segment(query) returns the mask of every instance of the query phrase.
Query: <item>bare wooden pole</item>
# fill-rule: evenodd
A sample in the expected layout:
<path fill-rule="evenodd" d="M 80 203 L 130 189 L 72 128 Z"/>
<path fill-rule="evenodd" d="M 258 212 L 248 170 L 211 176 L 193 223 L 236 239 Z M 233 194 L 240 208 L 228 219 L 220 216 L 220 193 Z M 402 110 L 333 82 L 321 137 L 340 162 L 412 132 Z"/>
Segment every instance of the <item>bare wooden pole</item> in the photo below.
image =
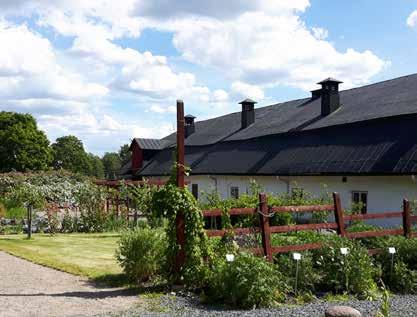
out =
<path fill-rule="evenodd" d="M 31 239 L 32 231 L 32 212 L 33 208 L 32 205 L 29 204 L 27 207 L 27 231 L 28 229 L 27 234 L 28 239 Z"/>
<path fill-rule="evenodd" d="M 176 167 L 177 175 L 176 174 L 177 182 L 177 186 L 184 189 L 185 183 L 185 173 L 184 169 L 185 161 L 185 145 L 184 147 L 185 134 L 184 104 L 184 102 L 178 99 L 177 104 L 177 158 L 176 156 L 177 164 L 177 169 Z M 184 213 L 180 209 L 176 216 L 176 234 L 177 242 L 179 249 L 176 258 L 175 269 L 177 273 L 180 273 L 184 264 L 185 260 L 185 224 Z"/>
<path fill-rule="evenodd" d="M 333 194 L 334 207 L 335 221 L 337 223 L 338 229 L 337 227 L 337 232 L 340 236 L 345 237 L 346 235 L 344 219 L 343 212 L 341 205 L 340 197 L 339 193 L 335 192 Z"/>
<path fill-rule="evenodd" d="M 408 200 L 404 198 L 403 203 L 403 225 L 404 235 L 406 238 L 410 238 L 411 236 L 411 219 L 410 204 Z"/>
<path fill-rule="evenodd" d="M 259 193 L 260 222 L 262 239 L 263 250 L 266 257 L 268 261 L 273 262 L 273 257 L 271 243 L 271 237 L 269 219 L 269 212 L 267 202 L 267 197 L 265 193 L 261 193 L 260 195 Z"/>

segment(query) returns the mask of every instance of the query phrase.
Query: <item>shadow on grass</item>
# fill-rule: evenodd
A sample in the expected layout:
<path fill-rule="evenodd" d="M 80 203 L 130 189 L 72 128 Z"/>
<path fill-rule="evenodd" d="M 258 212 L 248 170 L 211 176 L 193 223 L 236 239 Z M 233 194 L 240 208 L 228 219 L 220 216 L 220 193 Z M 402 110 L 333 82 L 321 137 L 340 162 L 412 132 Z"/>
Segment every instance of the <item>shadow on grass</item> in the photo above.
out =
<path fill-rule="evenodd" d="M 100 276 L 90 279 L 91 285 L 98 288 L 116 288 L 118 287 L 127 288 L 134 291 L 139 294 L 156 293 L 164 292 L 169 290 L 169 285 L 165 282 L 148 282 L 140 285 L 136 284 L 129 280 L 125 274 L 121 273 L 119 274 L 108 274 Z"/>

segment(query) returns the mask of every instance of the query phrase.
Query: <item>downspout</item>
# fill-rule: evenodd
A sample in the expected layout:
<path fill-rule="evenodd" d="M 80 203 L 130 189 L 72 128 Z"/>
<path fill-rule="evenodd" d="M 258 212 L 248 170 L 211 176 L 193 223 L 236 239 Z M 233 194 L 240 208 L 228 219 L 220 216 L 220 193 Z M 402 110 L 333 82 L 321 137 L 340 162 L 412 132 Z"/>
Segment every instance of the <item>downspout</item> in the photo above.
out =
<path fill-rule="evenodd" d="M 209 178 L 213 180 L 215 185 L 215 191 L 218 192 L 218 182 L 217 178 L 209 175 Z"/>
<path fill-rule="evenodd" d="M 286 185 L 286 188 L 287 194 L 290 194 L 290 178 L 291 177 L 287 176 L 286 179 L 280 176 L 276 176 L 277 180 L 281 181 L 282 182 Z"/>

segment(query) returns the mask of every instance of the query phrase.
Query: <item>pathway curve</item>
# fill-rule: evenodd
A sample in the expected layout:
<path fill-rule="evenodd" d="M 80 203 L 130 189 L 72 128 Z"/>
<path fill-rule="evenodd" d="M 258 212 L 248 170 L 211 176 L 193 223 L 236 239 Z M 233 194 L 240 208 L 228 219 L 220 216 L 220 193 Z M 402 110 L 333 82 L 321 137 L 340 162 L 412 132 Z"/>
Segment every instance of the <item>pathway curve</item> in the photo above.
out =
<path fill-rule="evenodd" d="M 130 291 L 117 288 L 98 288 L 89 283 L 87 279 L 38 265 L 0 251 L 0 317 L 23 316 L 34 316 L 38 317 L 49 316 L 89 316 L 127 310 L 134 307 L 138 297 Z"/>

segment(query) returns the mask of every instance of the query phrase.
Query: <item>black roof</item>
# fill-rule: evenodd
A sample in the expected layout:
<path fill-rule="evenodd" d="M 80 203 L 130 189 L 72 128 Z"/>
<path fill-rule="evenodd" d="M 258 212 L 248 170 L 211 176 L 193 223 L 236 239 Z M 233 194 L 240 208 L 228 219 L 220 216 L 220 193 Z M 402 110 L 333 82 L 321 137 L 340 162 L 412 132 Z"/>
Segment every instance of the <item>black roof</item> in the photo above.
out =
<path fill-rule="evenodd" d="M 217 174 L 222 175 L 304 175 L 379 174 L 410 174 L 417 173 L 417 115 L 385 119 L 381 119 L 342 126 L 336 126 L 322 129 L 261 137 L 248 140 L 229 141 L 205 146 L 186 146 L 186 165 L 191 167 L 191 173 L 195 175 Z M 168 148 L 159 152 L 141 171 L 140 175 L 145 176 L 168 175 L 172 165 L 172 157 L 173 148 Z"/>
<path fill-rule="evenodd" d="M 136 141 L 140 148 L 144 150 L 160 150 L 164 148 L 166 142 L 160 139 L 139 138 L 135 138 L 134 141 Z"/>
<path fill-rule="evenodd" d="M 241 130 L 241 112 L 236 112 L 216 118 L 195 123 L 195 132 L 186 139 L 186 164 L 192 168 L 192 174 L 263 175 L 348 174 L 404 174 L 417 172 L 417 131 L 417 74 L 343 91 L 340 94 L 341 107 L 328 116 L 321 116 L 321 99 L 304 98 L 257 109 L 255 123 Z M 172 164 L 172 148 L 175 144 L 175 133 L 163 139 L 165 148 L 158 153 L 138 174 L 143 176 L 168 175 Z"/>
<path fill-rule="evenodd" d="M 205 145 L 212 144 L 222 141 L 232 141 L 249 139 L 265 135 L 269 135 L 294 131 L 303 131 L 373 119 L 412 113 L 417 113 L 417 74 L 414 74 L 358 88 L 351 89 L 340 92 L 341 107 L 333 113 L 325 117 L 321 117 L 321 98 L 313 99 L 309 98 L 299 99 L 255 109 L 255 122 L 245 129 L 241 130 L 241 111 L 203 121 L 195 122 L 195 132 L 186 139 L 186 145 Z M 163 139 L 168 141 L 167 145 L 175 144 L 175 133 Z"/>

